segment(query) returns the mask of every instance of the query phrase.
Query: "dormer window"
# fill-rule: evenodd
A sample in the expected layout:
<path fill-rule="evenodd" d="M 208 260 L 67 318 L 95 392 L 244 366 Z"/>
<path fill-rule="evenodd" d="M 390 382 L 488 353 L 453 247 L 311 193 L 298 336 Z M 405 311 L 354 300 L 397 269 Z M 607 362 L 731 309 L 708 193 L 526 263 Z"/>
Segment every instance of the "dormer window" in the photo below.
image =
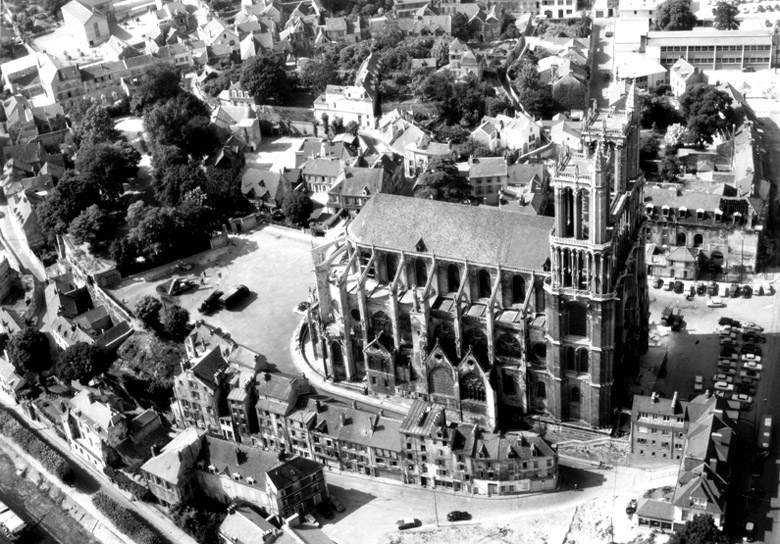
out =
<path fill-rule="evenodd" d="M 705 215 L 705 211 L 702 209 L 700 208 L 696 210 L 697 215 L 697 219 L 699 220 L 703 220 Z"/>
<path fill-rule="evenodd" d="M 714 210 L 715 215 L 715 219 L 718 221 L 722 221 L 723 217 L 723 213 L 722 210 L 718 209 Z"/>
<path fill-rule="evenodd" d="M 247 478 L 246 482 L 250 485 L 254 485 L 256 482 L 256 480 L 251 476 Z"/>
<path fill-rule="evenodd" d="M 209 472 L 216 474 L 217 473 L 217 469 L 215 465 L 211 464 L 208 467 Z"/>
<path fill-rule="evenodd" d="M 663 206 L 662 207 L 662 214 L 663 216 L 668 218 L 669 214 L 669 206 L 665 205 Z"/>
<path fill-rule="evenodd" d="M 232 474 L 232 478 L 236 481 L 240 481 L 242 477 L 241 476 L 239 473 L 235 472 Z"/>
<path fill-rule="evenodd" d="M 684 206 L 683 206 L 678 209 L 678 217 L 681 219 L 685 219 L 683 218 L 687 217 L 687 208 Z"/>

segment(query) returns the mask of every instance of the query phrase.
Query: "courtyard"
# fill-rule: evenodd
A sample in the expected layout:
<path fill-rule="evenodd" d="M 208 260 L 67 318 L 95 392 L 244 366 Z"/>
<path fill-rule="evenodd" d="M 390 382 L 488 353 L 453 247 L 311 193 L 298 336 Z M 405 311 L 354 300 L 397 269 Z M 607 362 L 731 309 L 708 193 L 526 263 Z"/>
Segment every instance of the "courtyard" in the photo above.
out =
<path fill-rule="evenodd" d="M 227 247 L 205 252 L 183 260 L 194 267 L 186 272 L 177 271 L 174 263 L 125 278 L 111 293 L 131 309 L 144 295 L 160 296 L 156 289 L 158 285 L 173 277 L 194 279 L 198 285 L 195 289 L 173 297 L 165 297 L 167 302 L 176 303 L 188 310 L 192 321 L 202 320 L 229 333 L 234 340 L 260 353 L 279 371 L 298 374 L 289 354 L 289 341 L 301 317 L 294 312 L 296 305 L 308 297 L 308 289 L 314 279 L 310 250 L 312 237 L 294 230 L 275 226 L 263 226 L 252 232 L 231 237 Z M 232 310 L 221 309 L 210 315 L 202 315 L 198 309 L 203 300 L 216 289 L 227 293 L 232 287 L 243 284 L 249 288 L 250 294 Z"/>

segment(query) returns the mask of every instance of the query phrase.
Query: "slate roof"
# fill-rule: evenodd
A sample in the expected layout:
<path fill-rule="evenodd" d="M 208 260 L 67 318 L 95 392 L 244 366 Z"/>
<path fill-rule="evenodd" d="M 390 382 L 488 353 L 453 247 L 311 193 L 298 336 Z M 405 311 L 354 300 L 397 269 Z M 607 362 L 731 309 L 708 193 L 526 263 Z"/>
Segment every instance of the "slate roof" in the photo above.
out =
<path fill-rule="evenodd" d="M 502 157 L 483 157 L 481 158 L 474 159 L 469 168 L 469 178 L 479 178 L 491 176 L 507 176 L 507 167 L 506 160 Z"/>
<path fill-rule="evenodd" d="M 694 263 L 698 260 L 692 249 L 687 247 L 677 247 L 666 256 L 667 261 L 681 262 L 690 263 Z"/>
<path fill-rule="evenodd" d="M 532 270 L 544 270 L 549 257 L 549 235 L 554 223 L 554 218 L 540 216 L 507 214 L 495 208 L 470 206 L 380 193 L 368 201 L 357 217 L 347 228 L 349 237 L 358 243 L 396 250 L 416 253 L 419 241 L 423 239 L 428 252 L 441 258 L 462 259 L 474 263 L 500 265 L 508 268 Z"/>
<path fill-rule="evenodd" d="M 633 400 L 632 413 L 636 419 L 640 413 L 645 413 L 666 416 L 682 415 L 683 405 L 676 399 L 670 399 L 654 397 L 642 395 L 634 395 Z"/>
<path fill-rule="evenodd" d="M 364 196 L 364 189 L 366 192 L 366 196 L 372 196 L 381 192 L 383 188 L 384 172 L 381 168 L 348 168 L 344 169 L 343 175 L 336 181 L 340 182 L 331 190 L 345 196 Z"/>
<path fill-rule="evenodd" d="M 82 389 L 79 393 L 74 396 L 69 402 L 72 411 L 76 417 L 86 420 L 96 426 L 95 431 L 102 435 L 112 428 L 124 420 L 124 416 L 115 410 L 110 406 L 94 398 L 93 393 L 86 389 Z"/>
<path fill-rule="evenodd" d="M 214 380 L 215 374 L 219 372 L 223 372 L 228 368 L 228 364 L 224 359 L 219 348 L 213 348 L 201 357 L 199 361 L 192 367 L 192 373 L 208 386 L 214 390 L 218 385 Z"/>
<path fill-rule="evenodd" d="M 343 165 L 342 161 L 338 160 L 321 158 L 307 160 L 303 165 L 302 172 L 304 176 L 309 175 L 330 177 L 334 178 L 338 176 L 342 169 Z"/>
<path fill-rule="evenodd" d="M 665 520 L 672 521 L 674 518 L 674 505 L 669 502 L 654 500 L 645 500 L 644 502 L 640 502 L 637 512 L 638 517 L 643 518 L 649 518 L 659 520 Z"/>
<path fill-rule="evenodd" d="M 290 459 L 282 461 L 267 472 L 267 477 L 274 485 L 279 490 L 283 489 L 298 482 L 307 477 L 323 470 L 323 465 L 319 463 L 299 456 L 296 456 Z"/>
<path fill-rule="evenodd" d="M 406 416 L 403 420 L 400 427 L 400 433 L 427 436 L 432 436 L 439 429 L 444 428 L 446 419 L 443 406 L 431 403 L 417 398 L 413 403 Z"/>
<path fill-rule="evenodd" d="M 276 528 L 269 522 L 252 509 L 246 506 L 242 506 L 230 511 L 220 526 L 219 531 L 220 535 L 227 541 L 236 544 L 247 544 L 264 542 L 264 537 L 270 533 L 276 532 Z"/>

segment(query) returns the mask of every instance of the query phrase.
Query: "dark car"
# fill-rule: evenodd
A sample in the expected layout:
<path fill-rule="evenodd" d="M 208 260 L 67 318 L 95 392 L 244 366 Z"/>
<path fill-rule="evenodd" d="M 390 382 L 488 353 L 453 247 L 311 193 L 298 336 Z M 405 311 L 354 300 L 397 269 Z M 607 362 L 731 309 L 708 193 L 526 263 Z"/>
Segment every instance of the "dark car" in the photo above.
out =
<path fill-rule="evenodd" d="M 696 285 L 696 291 L 697 295 L 702 296 L 706 295 L 706 285 L 702 283 L 700 283 Z"/>
<path fill-rule="evenodd" d="M 713 281 L 707 287 L 707 295 L 712 296 L 718 295 L 719 289 L 719 284 Z"/>
<path fill-rule="evenodd" d="M 742 288 L 742 294 L 743 298 L 748 299 L 752 297 L 753 291 L 752 287 L 748 285 L 744 285 Z"/>
<path fill-rule="evenodd" d="M 752 477 L 760 477 L 763 473 L 763 459 L 757 457 L 754 461 L 752 465 L 751 472 Z"/>
<path fill-rule="evenodd" d="M 223 301 L 225 308 L 229 309 L 235 306 L 244 298 L 249 294 L 249 289 L 244 285 L 238 285 L 232 289 L 225 297 Z"/>
<path fill-rule="evenodd" d="M 631 499 L 628 504 L 626 508 L 626 513 L 630 516 L 632 515 L 636 512 L 637 508 L 637 500 L 635 499 Z"/>
<path fill-rule="evenodd" d="M 684 283 L 681 281 L 677 280 L 674 284 L 674 292 L 677 294 L 682 294 L 684 291 Z"/>
<path fill-rule="evenodd" d="M 471 515 L 465 511 L 452 511 L 447 514 L 447 520 L 451 522 L 466 520 L 471 519 Z"/>
<path fill-rule="evenodd" d="M 319 504 L 316 508 L 319 514 L 323 516 L 324 518 L 329 520 L 334 518 L 334 514 L 325 502 Z"/>
<path fill-rule="evenodd" d="M 731 318 L 726 316 L 719 318 L 718 325 L 720 326 L 724 326 L 728 325 L 732 327 L 739 327 L 740 323 Z"/>
<path fill-rule="evenodd" d="M 223 292 L 219 290 L 216 290 L 209 295 L 202 303 L 198 308 L 201 313 L 208 313 L 212 312 L 217 309 L 218 309 Z"/>
<path fill-rule="evenodd" d="M 742 353 L 747 354 L 762 355 L 762 348 L 754 343 L 745 343 L 742 347 Z"/>
<path fill-rule="evenodd" d="M 329 500 L 330 500 L 331 507 L 337 512 L 341 513 L 345 512 L 345 508 L 343 504 L 340 500 L 333 496 L 331 496 Z"/>
<path fill-rule="evenodd" d="M 757 501 L 762 500 L 765 496 L 765 491 L 763 487 L 753 487 L 748 490 L 744 495 L 744 497 L 752 501 Z"/>
<path fill-rule="evenodd" d="M 661 288 L 663 286 L 664 282 L 665 281 L 661 278 L 655 278 L 653 281 L 652 286 L 657 289 Z"/>
<path fill-rule="evenodd" d="M 756 392 L 756 387 L 751 384 L 737 384 L 736 389 L 739 393 L 744 394 L 751 396 L 755 396 Z"/>
<path fill-rule="evenodd" d="M 742 336 L 743 341 L 754 344 L 757 343 L 762 343 L 766 342 L 766 337 L 763 333 L 749 332 L 744 332 Z"/>

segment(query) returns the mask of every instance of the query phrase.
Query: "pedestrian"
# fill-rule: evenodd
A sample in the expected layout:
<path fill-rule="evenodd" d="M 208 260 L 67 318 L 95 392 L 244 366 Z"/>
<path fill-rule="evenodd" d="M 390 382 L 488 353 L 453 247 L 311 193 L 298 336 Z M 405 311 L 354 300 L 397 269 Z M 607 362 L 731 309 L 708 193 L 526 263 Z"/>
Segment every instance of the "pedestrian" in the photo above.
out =
<path fill-rule="evenodd" d="M 574 490 L 577 491 L 578 491 L 578 485 L 576 482 L 574 485 Z"/>

